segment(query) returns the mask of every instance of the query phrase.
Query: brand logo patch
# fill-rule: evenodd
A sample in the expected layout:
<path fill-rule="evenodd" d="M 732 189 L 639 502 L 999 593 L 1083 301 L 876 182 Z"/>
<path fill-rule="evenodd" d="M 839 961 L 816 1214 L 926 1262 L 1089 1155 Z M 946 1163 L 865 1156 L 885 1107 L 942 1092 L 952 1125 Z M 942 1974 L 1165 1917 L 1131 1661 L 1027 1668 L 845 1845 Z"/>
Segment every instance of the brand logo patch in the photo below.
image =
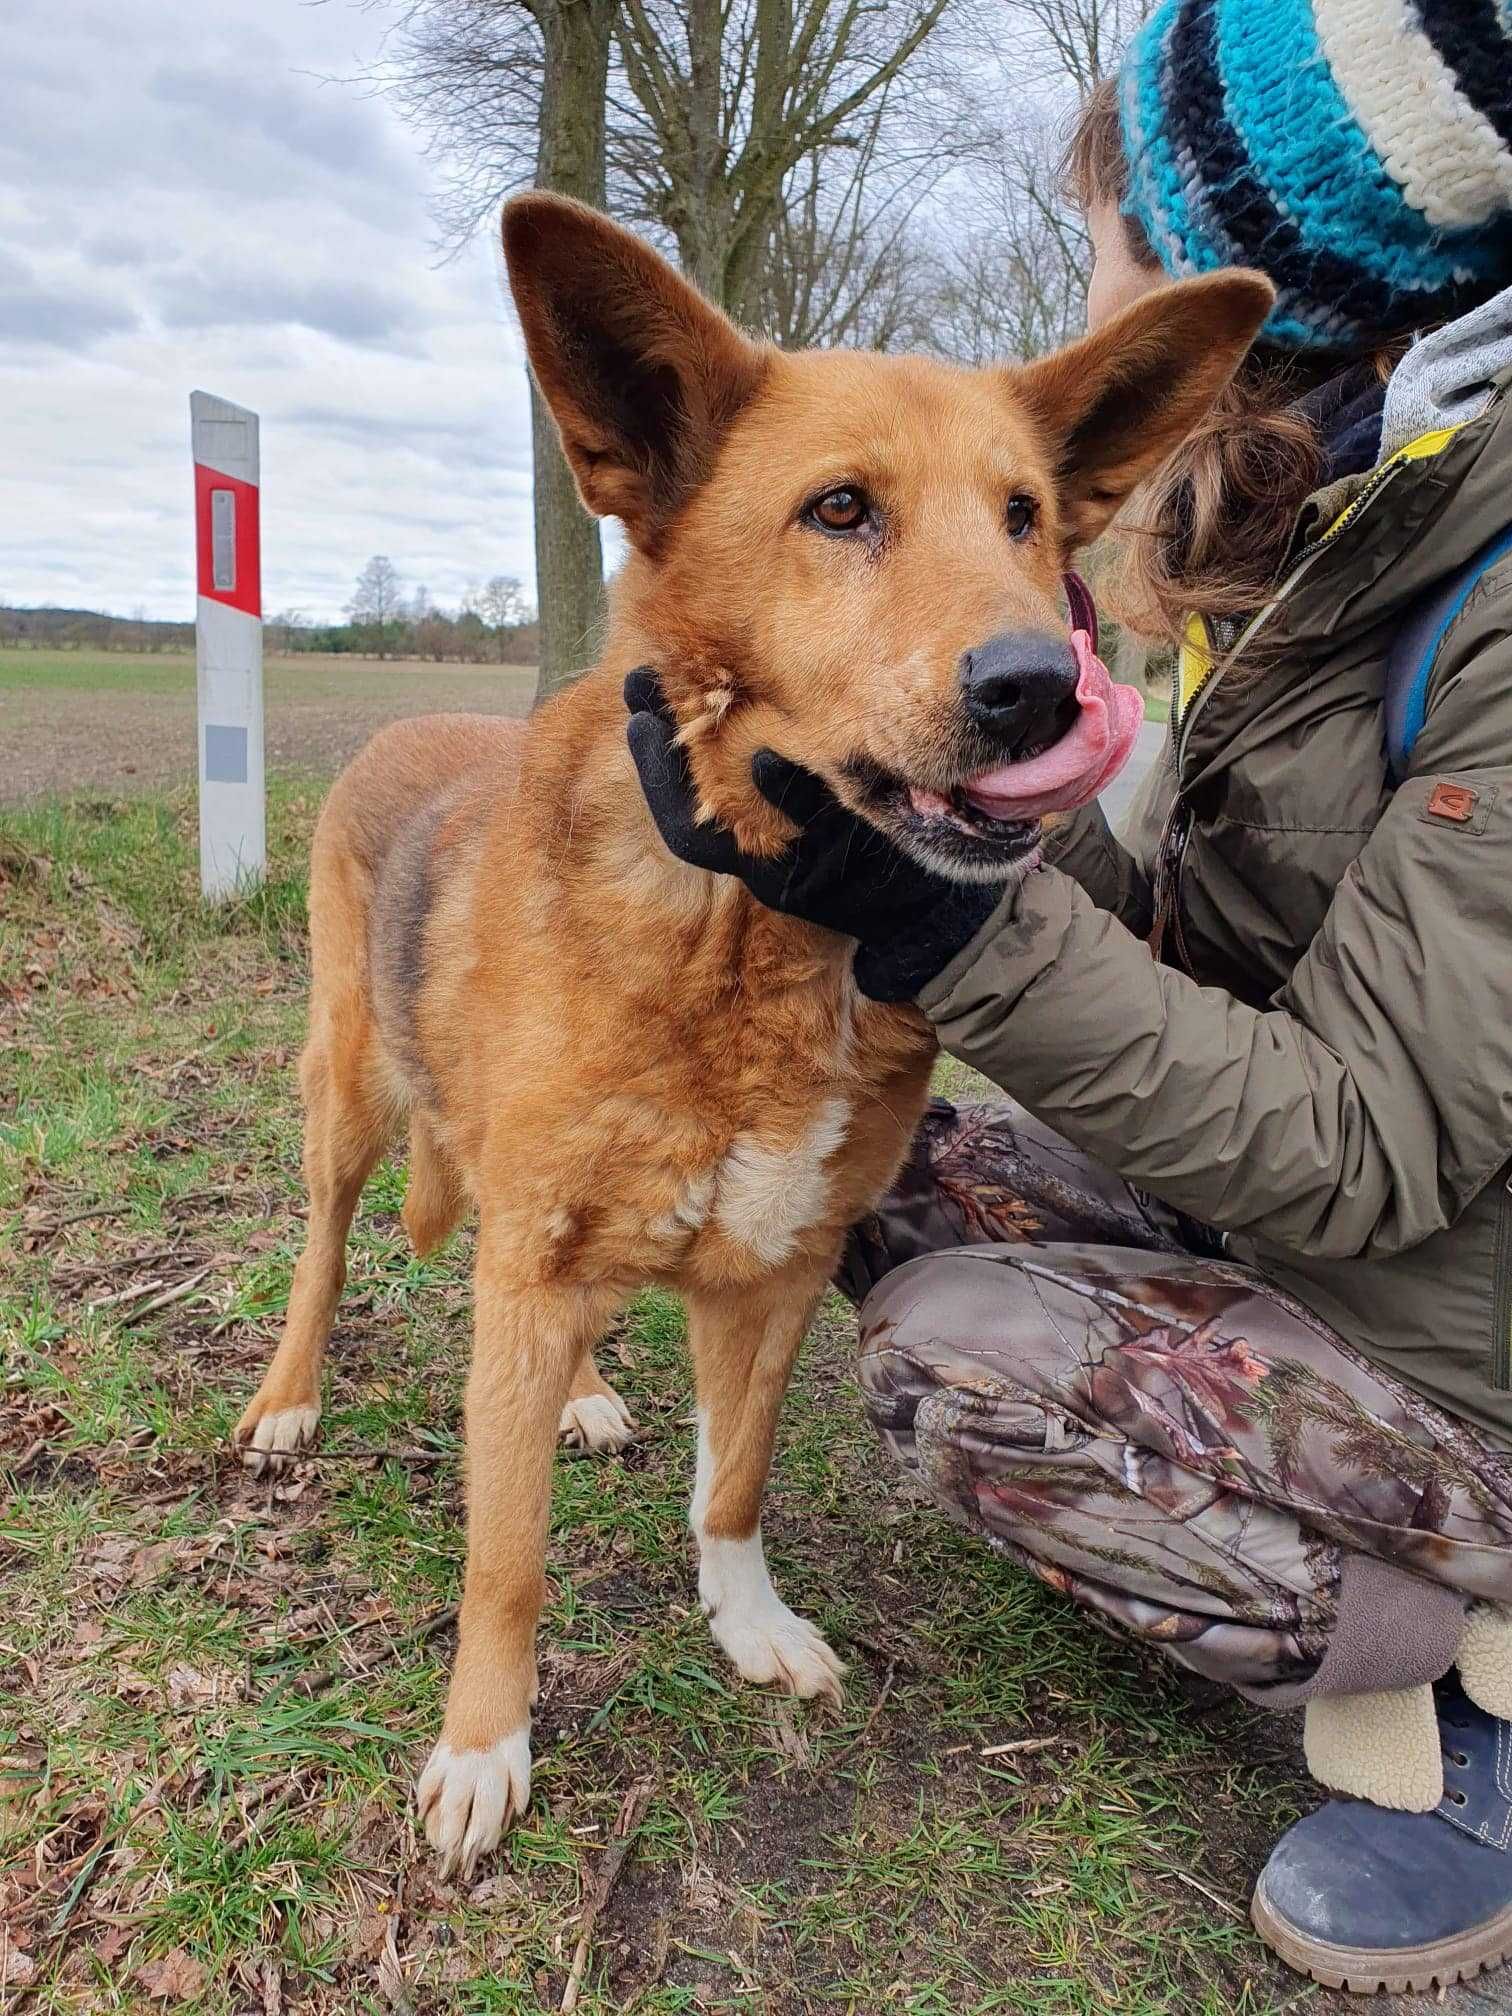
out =
<path fill-rule="evenodd" d="M 1475 815 L 1479 801 L 1479 793 L 1472 788 L 1447 782 L 1439 782 L 1433 788 L 1425 809 L 1428 816 L 1459 825 L 1470 823 Z"/>

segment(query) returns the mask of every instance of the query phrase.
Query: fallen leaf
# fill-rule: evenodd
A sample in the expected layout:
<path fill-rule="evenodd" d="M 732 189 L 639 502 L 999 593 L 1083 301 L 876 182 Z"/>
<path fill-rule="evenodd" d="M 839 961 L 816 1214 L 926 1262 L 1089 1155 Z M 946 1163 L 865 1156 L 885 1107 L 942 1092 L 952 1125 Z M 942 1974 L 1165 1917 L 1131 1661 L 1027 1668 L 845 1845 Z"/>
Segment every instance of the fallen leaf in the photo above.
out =
<path fill-rule="evenodd" d="M 166 2001 L 190 2001 L 199 1998 L 204 1984 L 204 1968 L 182 1948 L 175 1948 L 158 1960 L 145 1963 L 135 1970 L 134 1979 L 140 1984 L 151 1999 Z"/>
<path fill-rule="evenodd" d="M 165 1684 L 170 1705 L 177 1709 L 204 1705 L 215 1700 L 218 1693 L 218 1683 L 214 1678 L 203 1674 L 190 1666 L 181 1664 L 174 1667 L 167 1674 Z"/>
<path fill-rule="evenodd" d="M 387 1922 L 385 1945 L 378 1959 L 378 1981 L 380 1992 L 399 2016 L 412 2016 L 414 2006 L 404 1983 L 397 1952 L 397 1917 L 391 1916 Z"/>
<path fill-rule="evenodd" d="M 139 1544 L 128 1536 L 107 1536 L 96 1543 L 85 1556 L 85 1565 L 94 1578 L 115 1583 L 124 1583 L 129 1575 L 128 1562 L 137 1553 Z"/>
<path fill-rule="evenodd" d="M 360 1918 L 349 1942 L 349 1950 L 352 1958 L 370 1961 L 378 1960 L 386 1946 L 391 1919 L 372 1912 Z"/>
<path fill-rule="evenodd" d="M 35 1979 L 37 1970 L 36 1963 L 32 1956 L 15 1944 L 8 1927 L 0 1923 L 0 1986 L 21 1987 L 31 1984 Z"/>

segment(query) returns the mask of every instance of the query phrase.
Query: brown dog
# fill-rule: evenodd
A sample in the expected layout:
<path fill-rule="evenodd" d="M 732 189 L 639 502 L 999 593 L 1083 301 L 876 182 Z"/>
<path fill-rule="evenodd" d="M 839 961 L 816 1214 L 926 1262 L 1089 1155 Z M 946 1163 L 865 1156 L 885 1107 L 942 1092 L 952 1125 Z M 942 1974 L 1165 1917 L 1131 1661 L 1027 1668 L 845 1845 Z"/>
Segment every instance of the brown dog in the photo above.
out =
<path fill-rule="evenodd" d="M 758 1522 L 779 1406 L 794 1357 L 849 1226 L 892 1180 L 918 1119 L 936 1045 L 922 1015 L 857 996 L 848 942 L 760 909 L 738 883 L 684 867 L 661 844 L 627 752 L 621 681 L 640 662 L 659 666 L 705 809 L 755 851 L 779 850 L 792 829 L 752 788 L 750 760 L 763 745 L 805 763 L 857 811 L 960 877 L 1006 876 L 1026 834 L 971 812 L 957 787 L 1013 750 L 986 745 L 963 713 L 962 654 L 1009 629 L 1063 642 L 1061 568 L 1205 412 L 1246 351 L 1272 300 L 1266 282 L 1237 273 L 1184 283 L 1149 297 L 1094 337 L 1033 366 L 969 371 L 919 359 L 843 353 L 786 355 L 746 339 L 638 240 L 588 210 L 537 194 L 509 205 L 503 236 L 533 370 L 590 511 L 621 518 L 633 549 L 615 587 L 610 644 L 598 669 L 523 724 L 443 715 L 382 731 L 335 784 L 315 834 L 310 893 L 314 980 L 304 1063 L 309 1228 L 279 1349 L 236 1434 L 256 1462 L 304 1444 L 318 1422 L 321 1362 L 345 1274 L 345 1239 L 364 1179 L 399 1128 L 409 1127 L 408 1235 L 424 1254 L 476 1203 L 475 1348 L 466 1397 L 469 1537 L 458 1652 L 442 1736 L 418 1786 L 429 1838 L 448 1866 L 471 1868 L 528 1800 L 535 1649 L 555 1433 L 623 1440 L 625 1411 L 591 1365 L 594 1342 L 636 1289 L 659 1282 L 686 1298 L 700 1418 L 692 1523 L 700 1551 L 699 1589 L 716 1638 L 742 1675 L 808 1696 L 838 1693 L 840 1660 L 772 1589 Z M 1065 723 L 1062 691 L 1038 725 Z"/>

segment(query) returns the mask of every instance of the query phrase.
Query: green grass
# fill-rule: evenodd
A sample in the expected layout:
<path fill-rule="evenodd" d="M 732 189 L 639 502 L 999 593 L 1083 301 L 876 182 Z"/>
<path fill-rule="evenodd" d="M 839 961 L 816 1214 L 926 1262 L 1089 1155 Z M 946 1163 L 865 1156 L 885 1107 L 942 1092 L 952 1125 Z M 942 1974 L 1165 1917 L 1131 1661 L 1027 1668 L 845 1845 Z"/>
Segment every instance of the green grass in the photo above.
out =
<path fill-rule="evenodd" d="M 81 650 L 0 649 L 0 691 L 91 692 L 131 691 L 161 693 L 195 690 L 195 662 L 192 654 L 144 654 Z"/>
<path fill-rule="evenodd" d="M 1310 1997 L 1266 1959 L 1241 1915 L 1249 1881 L 1301 1793 L 1291 1734 L 1096 1633 L 1053 1598 L 902 1493 L 863 1423 L 849 1365 L 853 1325 L 837 1300 L 822 1313 L 785 1414 L 765 1528 L 775 1577 L 851 1661 L 843 1713 L 811 1712 L 738 1684 L 698 1615 L 685 1521 L 693 1449 L 681 1311 L 667 1296 L 642 1297 L 603 1359 L 646 1428 L 626 1459 L 558 1463 L 532 1812 L 471 1888 L 438 1885 L 412 1830 L 408 1789 L 439 1722 L 462 1562 L 457 1401 L 467 1350 L 469 1233 L 422 1265 L 401 1240 L 402 1168 L 377 1172 L 355 1231 L 318 1455 L 275 1483 L 252 1481 L 226 1453 L 226 1437 L 275 1339 L 301 1232 L 294 1081 L 305 985 L 303 857 L 317 798 L 285 785 L 270 805 L 272 882 L 260 897 L 213 914 L 198 904 L 189 800 L 0 815 L 0 1333 L 5 1379 L 0 1704 L 11 1796 L 1 1800 L 0 1884 L 12 1979 L 41 2011 L 135 2009 L 167 1960 L 209 2016 L 265 2006 L 269 1980 L 291 2010 L 513 2012 L 560 2006 L 583 1894 L 629 1785 L 651 1783 L 638 1845 L 598 1927 L 580 2006 L 584 2011 L 1131 2012 L 1135 2016 L 1278 2012 Z M 1026 1735 L 1050 1747 L 989 1759 L 981 1750 Z"/>
<path fill-rule="evenodd" d="M 40 696 L 67 693 L 194 695 L 196 680 L 194 653 L 151 653 L 0 647 L 0 692 L 31 693 Z M 447 676 L 521 682 L 533 687 L 534 668 L 515 665 L 443 663 L 404 659 L 380 661 L 358 657 L 306 653 L 285 655 L 269 654 L 266 660 L 270 697 L 278 699 L 412 688 L 416 678 Z"/>

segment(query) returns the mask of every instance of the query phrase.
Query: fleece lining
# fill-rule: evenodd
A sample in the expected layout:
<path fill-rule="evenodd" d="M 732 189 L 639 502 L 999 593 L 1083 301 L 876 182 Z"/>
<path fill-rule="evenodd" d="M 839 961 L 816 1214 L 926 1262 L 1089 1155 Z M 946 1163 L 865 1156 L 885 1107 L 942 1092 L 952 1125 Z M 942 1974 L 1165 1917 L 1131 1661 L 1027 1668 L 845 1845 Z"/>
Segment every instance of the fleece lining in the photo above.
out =
<path fill-rule="evenodd" d="M 1304 1723 L 1304 1753 L 1310 1774 L 1324 1787 L 1395 1811 L 1426 1812 L 1438 1806 L 1445 1792 L 1436 1708 L 1431 1686 L 1422 1684 L 1407 1689 L 1342 1696 L 1324 1694 L 1307 1702 Z"/>
<path fill-rule="evenodd" d="M 1512 1607 L 1478 1602 L 1470 1612 L 1457 1658 L 1461 1683 L 1470 1700 L 1487 1713 L 1500 1719 L 1512 1721 Z"/>

